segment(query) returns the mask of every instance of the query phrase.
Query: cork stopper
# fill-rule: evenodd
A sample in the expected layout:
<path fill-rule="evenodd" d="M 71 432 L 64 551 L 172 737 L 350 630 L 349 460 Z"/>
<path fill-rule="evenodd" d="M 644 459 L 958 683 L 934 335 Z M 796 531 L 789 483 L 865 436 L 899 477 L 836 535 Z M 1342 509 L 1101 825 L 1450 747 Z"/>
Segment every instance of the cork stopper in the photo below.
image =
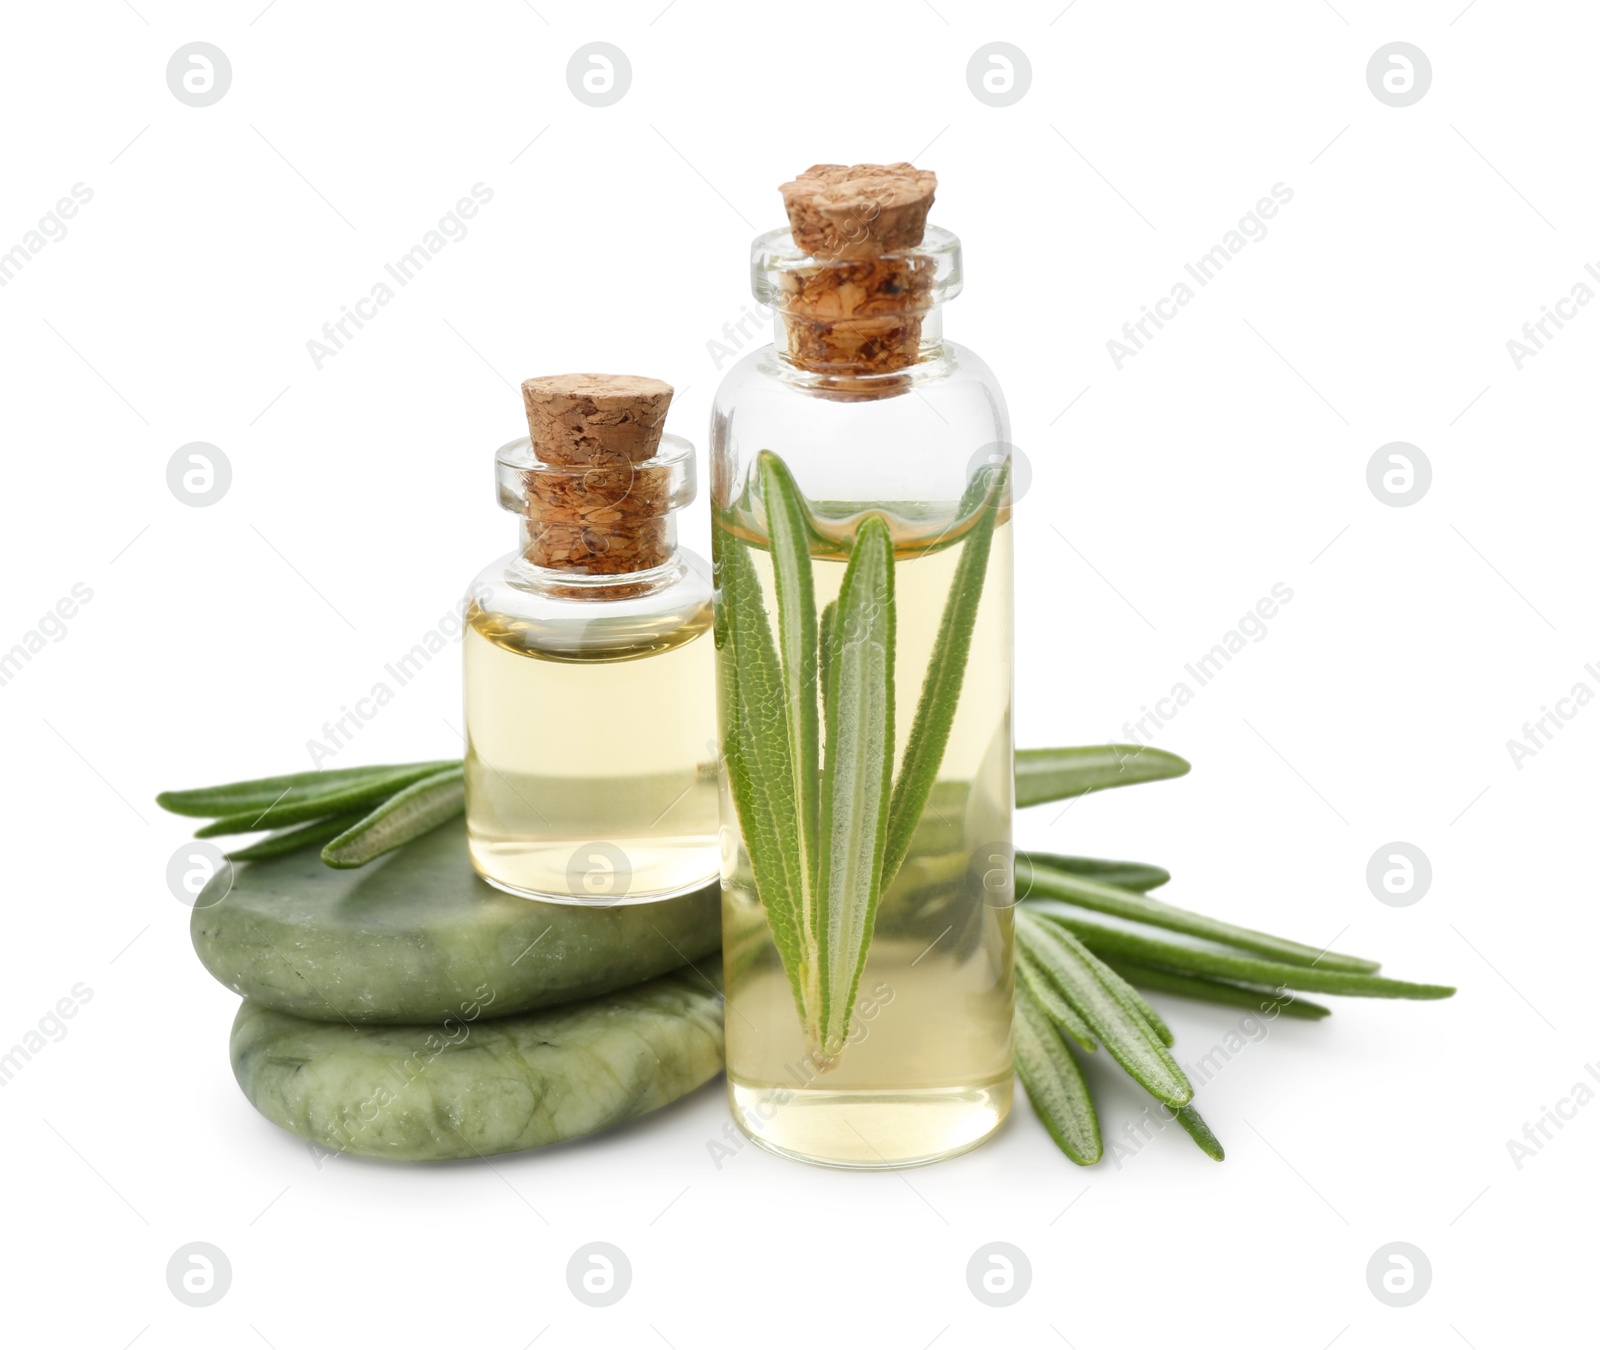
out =
<path fill-rule="evenodd" d="M 889 165 L 815 165 L 780 188 L 795 242 L 802 250 L 820 258 L 843 259 L 873 258 L 920 244 L 936 188 L 936 174 L 902 162 Z"/>
<path fill-rule="evenodd" d="M 533 449 L 540 460 L 552 464 L 581 464 L 645 460 L 654 457 L 674 389 L 665 382 L 650 377 L 583 373 L 529 378 L 521 385 Z"/>
<path fill-rule="evenodd" d="M 524 471 L 527 560 L 539 567 L 588 575 L 613 575 L 649 570 L 668 562 L 674 549 L 671 527 L 673 468 L 655 460 L 673 390 L 667 383 L 649 377 L 584 373 L 530 378 L 522 386 L 532 451 L 539 464 Z"/>
<path fill-rule="evenodd" d="M 871 376 L 899 371 L 918 360 L 924 313 L 930 308 L 935 266 L 914 252 L 922 243 L 937 181 L 934 173 L 900 163 L 885 165 L 816 165 L 781 187 L 794 245 L 817 261 L 818 267 L 787 276 L 782 305 L 790 359 L 805 369 L 839 376 Z"/>

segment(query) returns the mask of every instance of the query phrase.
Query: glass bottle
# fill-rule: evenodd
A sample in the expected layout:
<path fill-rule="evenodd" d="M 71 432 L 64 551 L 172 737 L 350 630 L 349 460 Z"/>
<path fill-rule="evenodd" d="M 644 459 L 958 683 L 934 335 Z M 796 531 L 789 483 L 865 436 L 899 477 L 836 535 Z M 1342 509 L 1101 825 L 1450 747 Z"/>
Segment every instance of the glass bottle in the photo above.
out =
<path fill-rule="evenodd" d="M 709 567 L 677 543 L 673 514 L 695 497 L 694 448 L 684 439 L 659 433 L 671 387 L 633 377 L 573 376 L 526 382 L 531 437 L 510 442 L 495 453 L 499 504 L 520 517 L 520 547 L 487 567 L 471 585 L 464 640 L 466 822 L 472 863 L 483 879 L 508 892 L 542 900 L 606 905 L 669 899 L 715 881 L 718 871 L 717 751 L 712 693 L 714 661 Z"/>
<path fill-rule="evenodd" d="M 962 289 L 960 241 L 902 210 L 908 192 L 931 200 L 932 177 L 903 166 L 820 167 L 784 189 L 792 223 L 753 242 L 753 293 L 775 316 L 775 343 L 744 357 L 720 385 L 713 413 L 712 458 L 722 796 L 727 1072 L 732 1115 L 751 1139 L 779 1154 L 850 1169 L 934 1162 L 977 1145 L 1003 1121 L 1012 1103 L 1012 567 L 1009 432 L 1004 400 L 991 372 L 972 352 L 942 340 L 942 305 Z M 825 229 L 790 197 L 817 174 L 835 191 Z"/>

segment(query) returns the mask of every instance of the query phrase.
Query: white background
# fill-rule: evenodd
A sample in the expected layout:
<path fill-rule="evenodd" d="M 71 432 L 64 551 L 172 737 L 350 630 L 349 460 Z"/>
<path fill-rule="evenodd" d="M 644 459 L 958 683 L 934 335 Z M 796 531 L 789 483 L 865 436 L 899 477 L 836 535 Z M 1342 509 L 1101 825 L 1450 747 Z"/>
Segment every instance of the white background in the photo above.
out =
<path fill-rule="evenodd" d="M 1506 1145 L 1600 1061 L 1592 998 L 1595 704 L 1518 767 L 1506 744 L 1600 660 L 1593 596 L 1594 385 L 1600 306 L 1586 308 L 1518 371 L 1505 344 L 1600 262 L 1593 67 L 1600 29 L 1589 5 L 1295 0 L 1225 5 L 907 0 L 836 7 L 488 0 L 452 5 L 89 0 L 4 7 L 0 250 L 13 246 L 80 181 L 94 199 L 0 291 L 5 487 L 0 650 L 82 582 L 94 598 L 1 692 L 9 922 L 0 1042 L 19 1040 L 80 981 L 93 998 L 3 1089 L 8 1341 L 53 1347 L 467 1345 L 475 1347 L 986 1346 L 1511 1347 L 1594 1338 L 1592 1217 L 1600 1104 L 1588 1105 L 1518 1170 Z M 1278 1024 L 1201 1091 L 1198 1104 L 1229 1150 L 1219 1167 L 1171 1130 L 1120 1165 L 1077 1170 L 1057 1154 L 1024 1101 L 993 1144 L 956 1162 L 897 1176 L 829 1174 L 746 1150 L 712 1163 L 728 1115 L 716 1085 L 624 1131 L 541 1154 L 423 1169 L 325 1160 L 256 1116 L 230 1078 L 225 1043 L 236 1000 L 198 966 L 163 873 L 186 828 L 152 806 L 157 790 L 308 767 L 306 743 L 436 622 L 516 528 L 492 503 L 491 452 L 520 426 L 518 379 L 559 369 L 656 373 L 680 388 L 669 426 L 702 446 L 717 369 L 706 345 L 746 306 L 748 239 L 782 220 L 776 185 L 813 162 L 905 159 L 939 172 L 935 220 L 963 236 L 969 281 L 946 326 L 999 372 L 1036 479 L 1020 511 L 1018 744 L 1105 741 L 1281 581 L 1294 600 L 1158 737 L 1196 765 L 1190 778 L 1022 817 L 1021 843 L 1164 863 L 1177 903 L 1382 959 L 1395 975 L 1460 984 L 1447 1004 L 1343 1002 L 1324 1024 Z M 363 727 L 341 764 L 452 755 L 459 678 L 450 652 Z M 1279 182 L 1294 192 L 1268 231 L 1119 371 L 1105 345 Z M 480 181 L 494 198 L 427 270 L 319 370 L 305 345 Z M 567 1291 L 567 1257 L 591 1239 L 621 1246 L 635 1274 L 621 1303 L 594 1311 Z M 233 1286 L 211 1309 L 186 1308 L 167 1291 L 168 1256 L 197 1239 L 228 1253 Z M 1033 1286 L 1013 1307 L 986 1308 L 967 1289 L 968 1257 L 994 1239 L 1028 1253 Z M 1364 882 L 1368 858 L 1397 839 L 1432 859 L 1432 890 L 1410 908 L 1380 905 Z M 1367 1289 L 1368 1258 L 1396 1239 L 1427 1252 L 1433 1286 L 1412 1308 L 1388 1308 Z M 193 109 L 168 92 L 167 59 L 193 39 L 221 46 L 233 67 L 225 98 Z M 1395 39 L 1427 52 L 1433 83 L 1412 107 L 1386 107 L 1366 85 L 1368 57 Z M 593 109 L 568 91 L 568 57 L 594 39 L 627 53 L 633 82 L 620 103 Z M 201 510 L 168 491 L 167 460 L 191 440 L 220 446 L 234 474 L 226 496 Z M 1398 510 L 1368 490 L 1367 460 L 1396 439 L 1422 448 L 1434 477 L 1422 501 Z M 968 90 L 968 58 L 997 39 L 1022 48 L 1033 70 L 1025 98 L 995 109 Z M 1237 1019 L 1164 999 L 1191 1064 Z M 1137 1092 L 1094 1066 L 1107 1140 L 1140 1108 Z"/>

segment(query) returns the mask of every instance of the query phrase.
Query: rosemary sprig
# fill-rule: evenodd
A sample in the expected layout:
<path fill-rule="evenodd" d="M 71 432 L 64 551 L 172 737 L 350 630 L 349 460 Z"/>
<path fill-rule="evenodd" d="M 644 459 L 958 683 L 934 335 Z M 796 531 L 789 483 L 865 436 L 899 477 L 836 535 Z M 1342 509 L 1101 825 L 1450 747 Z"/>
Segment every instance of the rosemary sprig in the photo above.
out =
<path fill-rule="evenodd" d="M 1072 933 L 1048 923 L 1024 908 L 1017 911 L 1017 934 L 1025 949 L 1055 981 L 1059 990 L 1119 1065 L 1152 1095 L 1174 1107 L 1186 1105 L 1193 1097 L 1193 1087 L 1168 1051 L 1163 1037 L 1147 1017 L 1145 1007 L 1128 998 L 1126 984 L 1108 971 Z"/>
<path fill-rule="evenodd" d="M 1454 987 L 1396 980 L 1375 975 L 1296 965 L 1171 941 L 1155 936 L 1087 921 L 1057 901 L 1029 902 L 1025 909 L 1032 917 L 1073 934 L 1091 951 L 1102 957 L 1127 959 L 1173 971 L 1297 989 L 1359 997 L 1394 998 L 1428 1000 L 1447 998 L 1455 993 Z"/>
<path fill-rule="evenodd" d="M 411 781 L 460 761 L 441 761 L 400 765 L 377 765 L 303 772 L 195 789 L 162 792 L 156 798 L 157 805 L 174 814 L 209 819 L 242 815 L 251 811 L 260 811 L 284 803 L 329 796 L 347 790 L 358 790 L 397 775 L 411 775 Z"/>
<path fill-rule="evenodd" d="M 1063 1152 L 1077 1162 L 1085 1162 L 1083 1114 L 1094 1107 L 1061 1039 L 1065 1035 L 1092 1050 L 1077 1033 L 1085 1022 L 1120 1065 L 1154 1096 L 1208 1156 L 1221 1161 L 1223 1147 L 1190 1102 L 1174 1100 L 1160 1060 L 1150 1058 L 1150 1039 L 1159 1037 L 1159 1019 L 1122 1017 L 1105 1000 L 1119 1000 L 1124 1015 L 1149 1007 L 1132 986 L 1275 1016 L 1320 1019 L 1330 1011 L 1291 992 L 1300 989 L 1369 997 L 1426 999 L 1450 997 L 1453 988 L 1392 980 L 1372 974 L 1377 964 L 1354 957 L 1332 958 L 1302 944 L 1207 918 L 1105 882 L 1119 864 L 1091 865 L 1096 877 L 1073 876 L 1059 857 L 1032 854 L 1034 895 L 1017 907 L 1016 1063 L 1033 1104 Z M 1112 914 L 1137 926 L 1112 928 L 1084 917 L 1083 909 Z M 1168 939 L 1162 930 L 1205 939 L 1208 945 Z M 1261 952 L 1273 952 L 1292 959 L 1264 960 Z M 1107 1019 L 1102 1022 L 1088 1012 L 1092 1005 Z M 1056 1039 L 1045 1040 L 1040 1020 Z M 1042 889 L 1060 898 L 1036 898 Z"/>
<path fill-rule="evenodd" d="M 311 789 L 309 784 L 299 789 L 285 789 L 277 799 L 263 804 L 238 807 L 196 831 L 196 837 L 205 838 L 271 829 L 313 820 L 374 804 L 417 781 L 445 768 L 446 764 L 421 764 L 399 767 L 351 781 L 325 787 L 320 793 Z"/>
<path fill-rule="evenodd" d="M 1015 1004 L 1015 1060 L 1018 1073 L 1039 1116 L 1063 1153 L 1081 1166 L 1098 1162 L 1102 1152 L 1099 1124 L 1093 1101 L 1077 1063 L 1063 1038 L 1073 1035 L 1057 1016 L 1058 1001 L 1042 991 L 1030 968 L 1038 969 L 1025 954 L 1019 961 L 1020 979 Z M 1223 1146 L 1192 1104 L 1176 1106 L 1163 1102 L 1162 1107 L 1210 1158 L 1220 1162 L 1224 1156 Z M 1090 1052 L 1096 1047 L 1091 1043 L 1082 1047 Z"/>
<path fill-rule="evenodd" d="M 870 514 L 857 527 L 839 596 L 817 617 L 811 548 L 823 536 L 810 507 L 781 458 L 764 450 L 755 463 L 766 519 L 776 626 L 768 618 L 747 544 L 721 531 L 724 726 L 732 793 L 751 856 L 755 885 L 791 983 L 808 1041 L 828 1059 L 841 1051 L 850 1028 L 851 1008 L 871 943 L 879 900 L 906 858 L 937 778 L 956 713 L 1007 473 L 981 470 L 969 485 L 961 548 L 897 780 L 894 775 L 894 543 L 885 519 Z"/>

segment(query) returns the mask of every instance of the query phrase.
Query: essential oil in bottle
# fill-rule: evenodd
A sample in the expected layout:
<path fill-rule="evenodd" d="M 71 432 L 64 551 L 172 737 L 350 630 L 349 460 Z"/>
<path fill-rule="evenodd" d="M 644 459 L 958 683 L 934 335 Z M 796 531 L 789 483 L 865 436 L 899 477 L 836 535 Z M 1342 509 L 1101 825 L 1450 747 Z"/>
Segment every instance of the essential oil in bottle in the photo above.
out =
<path fill-rule="evenodd" d="M 711 582 L 705 561 L 677 546 L 673 514 L 695 497 L 693 446 L 661 431 L 673 391 L 667 383 L 642 377 L 579 374 L 529 379 L 522 387 L 531 436 L 503 446 L 495 455 L 499 501 L 520 517 L 520 547 L 479 574 L 469 596 L 464 651 L 466 817 L 470 856 L 479 875 L 500 889 L 535 899 L 605 905 L 668 899 L 715 881 L 720 867 Z"/>
<path fill-rule="evenodd" d="M 978 1145 L 1006 1119 L 1013 1093 L 1012 688 L 1013 608 L 1011 463 L 1005 397 L 976 354 L 943 338 L 943 305 L 962 289 L 960 240 L 926 221 L 936 185 L 933 173 L 897 165 L 817 165 L 782 188 L 790 226 L 758 237 L 751 257 L 756 299 L 775 314 L 775 343 L 747 353 L 725 376 L 712 413 L 713 548 L 718 570 L 719 702 L 725 751 L 723 909 L 728 1091 L 733 1118 L 750 1138 L 779 1155 L 841 1167 L 875 1169 L 937 1161 Z"/>

